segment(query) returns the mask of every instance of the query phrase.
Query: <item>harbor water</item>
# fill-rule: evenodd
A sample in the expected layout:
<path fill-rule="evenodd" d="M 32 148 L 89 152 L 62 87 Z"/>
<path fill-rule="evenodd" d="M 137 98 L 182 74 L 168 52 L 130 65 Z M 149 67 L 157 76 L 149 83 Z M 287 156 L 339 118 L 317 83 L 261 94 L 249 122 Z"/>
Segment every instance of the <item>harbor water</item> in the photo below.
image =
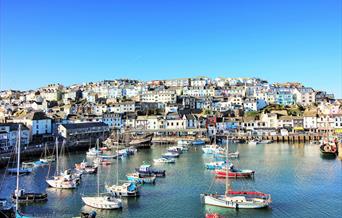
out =
<path fill-rule="evenodd" d="M 177 160 L 175 164 L 152 164 L 157 168 L 162 168 L 166 170 L 166 178 L 158 178 L 155 185 L 144 184 L 140 189 L 140 196 L 133 198 L 123 198 L 123 209 L 114 211 L 96 210 L 98 217 L 189 217 L 204 217 L 207 212 L 218 213 L 225 217 L 339 217 L 342 213 L 342 162 L 338 159 L 325 159 L 320 154 L 318 145 L 304 144 L 276 144 L 257 145 L 237 144 L 230 146 L 230 151 L 240 151 L 240 158 L 232 161 L 236 167 L 255 170 L 255 175 L 253 179 L 243 179 L 231 180 L 234 190 L 246 190 L 266 192 L 272 194 L 272 203 L 270 208 L 249 210 L 245 209 L 235 210 L 203 205 L 200 198 L 200 193 L 223 193 L 225 189 L 225 179 L 215 179 L 213 172 L 205 169 L 205 163 L 213 160 L 211 155 L 203 154 L 200 146 L 191 148 L 188 152 L 184 152 Z M 48 166 L 36 168 L 32 174 L 20 177 L 20 186 L 27 191 L 47 192 L 49 198 L 47 202 L 37 204 L 21 205 L 21 212 L 34 217 L 70 217 L 79 216 L 80 211 L 90 211 L 95 209 L 85 206 L 81 199 L 81 195 L 95 195 L 97 191 L 97 175 L 83 175 L 81 184 L 74 190 L 60 190 L 47 187 L 45 180 L 49 169 L 52 175 L 55 169 L 53 164 L 50 170 Z M 141 150 L 135 155 L 119 160 L 119 180 L 124 182 L 126 173 L 134 172 L 134 168 L 145 162 L 153 163 L 153 158 L 158 158 L 166 151 L 167 145 L 154 145 L 151 149 Z M 116 183 L 116 160 L 110 165 L 100 167 L 100 189 L 103 193 L 105 184 Z M 1 183 L 0 198 L 8 198 L 16 186 L 16 176 L 4 175 L 4 169 L 1 169 Z M 85 152 L 66 154 L 61 162 L 64 167 L 71 166 L 86 159 Z"/>

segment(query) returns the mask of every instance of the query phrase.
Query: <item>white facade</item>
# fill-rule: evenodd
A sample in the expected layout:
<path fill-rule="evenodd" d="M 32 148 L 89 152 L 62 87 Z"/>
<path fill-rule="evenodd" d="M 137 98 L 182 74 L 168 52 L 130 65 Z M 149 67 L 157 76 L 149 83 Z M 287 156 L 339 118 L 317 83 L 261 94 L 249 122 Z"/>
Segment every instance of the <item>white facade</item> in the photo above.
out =
<path fill-rule="evenodd" d="M 160 91 L 149 91 L 142 95 L 141 97 L 141 101 L 144 102 L 153 102 L 170 103 L 176 103 L 176 99 L 177 95 L 176 96 L 176 91 L 170 90 L 164 90 Z"/>

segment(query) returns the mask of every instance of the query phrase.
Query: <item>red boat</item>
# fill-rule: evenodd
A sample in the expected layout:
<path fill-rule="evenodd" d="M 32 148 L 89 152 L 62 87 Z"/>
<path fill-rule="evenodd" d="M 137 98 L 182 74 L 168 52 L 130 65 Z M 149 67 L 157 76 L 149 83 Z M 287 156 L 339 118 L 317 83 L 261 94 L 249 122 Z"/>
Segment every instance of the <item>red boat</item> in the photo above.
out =
<path fill-rule="evenodd" d="M 229 178 L 246 178 L 253 177 L 255 172 L 256 171 L 248 170 L 234 170 L 236 171 L 229 170 L 228 175 Z M 226 170 L 217 170 L 215 171 L 216 177 L 225 178 L 226 178 L 227 174 Z"/>
<path fill-rule="evenodd" d="M 215 213 L 207 213 L 205 217 L 206 218 L 223 218 L 223 216 L 219 215 L 221 214 Z"/>

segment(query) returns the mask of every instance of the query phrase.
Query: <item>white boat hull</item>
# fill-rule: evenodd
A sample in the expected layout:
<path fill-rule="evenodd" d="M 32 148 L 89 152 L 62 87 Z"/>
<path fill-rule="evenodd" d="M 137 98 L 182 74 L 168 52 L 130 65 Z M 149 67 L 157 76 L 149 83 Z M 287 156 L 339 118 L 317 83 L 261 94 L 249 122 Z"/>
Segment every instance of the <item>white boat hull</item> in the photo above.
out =
<path fill-rule="evenodd" d="M 98 196 L 100 197 L 82 197 L 82 201 L 88 206 L 99 209 L 104 209 L 109 210 L 118 209 L 122 207 L 122 203 L 121 199 L 110 200 L 109 201 L 110 197 L 102 196 Z"/>
<path fill-rule="evenodd" d="M 46 180 L 46 181 L 49 185 L 50 186 L 54 188 L 63 189 L 72 189 L 76 188 L 77 184 L 75 181 L 67 181 L 61 180 L 49 179 L 51 180 Z"/>
<path fill-rule="evenodd" d="M 227 198 L 226 196 L 222 195 L 205 195 L 204 198 L 204 202 L 206 205 L 210 205 L 215 206 L 227 208 L 244 209 L 255 209 L 267 207 L 269 203 L 265 201 L 266 202 L 256 201 L 258 202 L 250 201 L 241 201 L 243 202 L 236 200 L 235 202 L 234 198 Z"/>

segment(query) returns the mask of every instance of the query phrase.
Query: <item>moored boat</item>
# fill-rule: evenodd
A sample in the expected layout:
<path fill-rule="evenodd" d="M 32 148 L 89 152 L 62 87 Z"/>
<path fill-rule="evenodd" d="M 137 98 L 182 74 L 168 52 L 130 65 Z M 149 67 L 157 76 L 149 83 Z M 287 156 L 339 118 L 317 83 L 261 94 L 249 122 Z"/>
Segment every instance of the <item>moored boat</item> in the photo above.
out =
<path fill-rule="evenodd" d="M 22 189 L 21 189 L 17 192 L 16 190 L 12 195 L 12 200 L 15 202 L 17 199 L 18 197 L 18 202 L 21 203 L 27 203 L 40 202 L 47 201 L 48 199 L 48 197 L 46 193 L 42 193 L 26 192 Z"/>
<path fill-rule="evenodd" d="M 205 164 L 205 167 L 210 170 L 221 169 L 225 166 L 226 161 L 213 161 L 215 162 L 210 162 Z"/>
<path fill-rule="evenodd" d="M 196 146 L 205 145 L 205 141 L 204 141 L 200 139 L 197 139 L 193 141 L 190 143 L 194 146 Z"/>
<path fill-rule="evenodd" d="M 138 195 L 138 188 L 134 182 L 127 182 L 120 185 L 118 184 L 110 186 L 108 185 L 105 186 L 107 191 L 113 195 L 117 197 L 119 196 L 126 197 L 133 197 Z"/>
<path fill-rule="evenodd" d="M 157 163 L 175 163 L 175 159 L 173 158 L 157 158 L 159 159 L 154 159 L 154 162 Z"/>
<path fill-rule="evenodd" d="M 154 175 L 144 175 L 146 174 L 140 175 L 142 174 L 136 172 L 134 173 L 128 173 L 126 176 L 129 181 L 131 181 L 136 182 L 140 184 L 154 184 L 156 179 L 156 175 L 152 174 Z"/>
<path fill-rule="evenodd" d="M 161 155 L 163 156 L 161 157 L 166 158 L 178 158 L 180 154 L 176 152 L 167 152 Z"/>
<path fill-rule="evenodd" d="M 328 137 L 324 139 L 323 138 L 320 147 L 320 151 L 322 155 L 326 156 L 330 156 L 333 157 L 338 155 L 338 142 L 336 138 L 330 137 Z"/>
<path fill-rule="evenodd" d="M 164 177 L 166 175 L 165 170 L 156 169 L 151 167 L 152 166 L 148 164 L 144 164 L 142 165 L 138 168 L 136 168 L 136 170 L 140 175 L 145 176 L 149 176 L 154 175 L 158 177 Z"/>

